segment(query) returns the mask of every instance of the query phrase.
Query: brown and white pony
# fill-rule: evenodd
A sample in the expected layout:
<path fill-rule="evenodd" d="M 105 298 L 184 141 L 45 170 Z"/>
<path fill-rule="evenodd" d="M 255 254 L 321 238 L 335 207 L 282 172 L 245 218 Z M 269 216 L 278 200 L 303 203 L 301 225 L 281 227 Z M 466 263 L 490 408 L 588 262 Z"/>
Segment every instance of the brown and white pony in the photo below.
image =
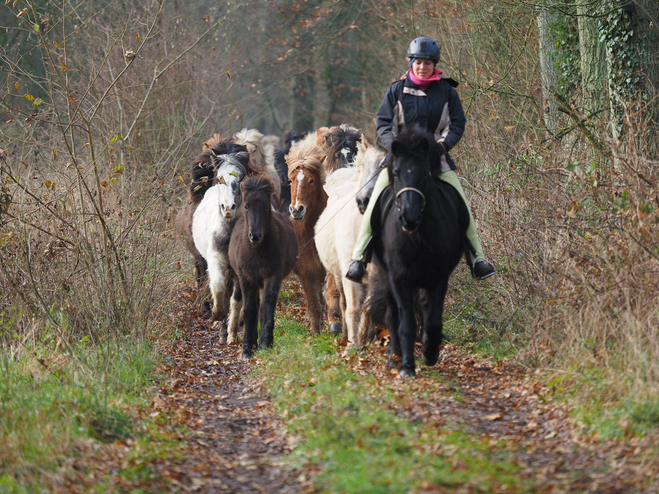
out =
<path fill-rule="evenodd" d="M 312 335 L 320 334 L 322 328 L 323 308 L 323 287 L 326 275 L 325 269 L 319 259 L 314 239 L 314 228 L 316 223 L 327 203 L 327 195 L 324 190 L 325 174 L 323 163 L 325 155 L 322 149 L 312 143 L 303 143 L 292 148 L 286 156 L 286 161 L 288 165 L 288 177 L 290 181 L 291 199 L 289 210 L 292 223 L 294 227 L 298 243 L 299 253 L 298 260 L 294 270 L 300 278 L 307 302 L 307 309 Z"/>

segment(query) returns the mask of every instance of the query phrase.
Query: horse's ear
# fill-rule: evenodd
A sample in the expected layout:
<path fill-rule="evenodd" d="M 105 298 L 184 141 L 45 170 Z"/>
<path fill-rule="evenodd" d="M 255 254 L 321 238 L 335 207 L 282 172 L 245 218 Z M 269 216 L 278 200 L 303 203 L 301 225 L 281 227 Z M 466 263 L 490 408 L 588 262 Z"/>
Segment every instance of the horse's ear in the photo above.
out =
<path fill-rule="evenodd" d="M 372 147 L 372 145 L 368 139 L 367 140 L 366 134 L 362 133 L 361 136 L 361 141 L 357 141 L 359 146 L 360 142 L 363 144 L 365 150 L 371 147 Z"/>
<path fill-rule="evenodd" d="M 324 153 L 321 158 L 319 160 L 320 163 L 323 164 L 327 157 L 326 153 L 325 155 Z"/>
<path fill-rule="evenodd" d="M 425 154 L 427 154 L 430 145 L 427 139 L 423 139 L 419 144 L 419 150 Z"/>
<path fill-rule="evenodd" d="M 360 141 L 357 141 L 357 146 L 358 154 L 362 155 L 365 153 L 368 148 L 368 146 Z"/>
<path fill-rule="evenodd" d="M 327 127 L 322 127 L 316 130 L 316 142 L 317 146 L 322 147 L 324 147 L 325 141 L 330 129 Z"/>

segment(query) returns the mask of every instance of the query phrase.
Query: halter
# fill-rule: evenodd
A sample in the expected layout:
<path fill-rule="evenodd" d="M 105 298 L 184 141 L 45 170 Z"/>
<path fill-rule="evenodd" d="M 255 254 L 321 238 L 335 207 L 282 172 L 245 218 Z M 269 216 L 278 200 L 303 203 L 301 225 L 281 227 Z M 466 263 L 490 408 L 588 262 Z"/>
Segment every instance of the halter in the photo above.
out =
<path fill-rule="evenodd" d="M 422 212 L 425 209 L 426 201 L 425 195 L 418 189 L 411 187 L 404 187 L 397 192 L 396 196 L 396 200 L 405 192 L 414 192 L 420 195 L 423 201 L 423 204 L 421 208 Z M 398 206 L 399 208 L 400 210 L 400 206 Z"/>

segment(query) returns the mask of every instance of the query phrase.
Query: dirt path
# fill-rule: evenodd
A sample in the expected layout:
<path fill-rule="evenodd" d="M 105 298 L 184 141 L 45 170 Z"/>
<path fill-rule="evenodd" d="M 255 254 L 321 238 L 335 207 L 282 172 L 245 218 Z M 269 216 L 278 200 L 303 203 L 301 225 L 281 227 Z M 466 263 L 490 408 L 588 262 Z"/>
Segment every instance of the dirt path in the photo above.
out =
<path fill-rule="evenodd" d="M 164 410 L 175 410 L 181 424 L 191 431 L 185 460 L 176 469 L 182 473 L 176 481 L 186 492 L 212 493 L 219 492 L 262 493 L 297 493 L 305 490 L 305 486 L 298 478 L 300 474 L 286 465 L 285 456 L 290 449 L 280 421 L 271 408 L 271 403 L 254 386 L 250 378 L 251 363 L 241 359 L 242 347 L 222 345 L 217 343 L 218 334 L 209 321 L 198 317 L 191 302 L 186 319 L 185 336 L 176 346 L 171 356 L 168 381 L 156 398 L 156 405 Z"/>
<path fill-rule="evenodd" d="M 384 348 L 375 344 L 367 351 L 347 359 L 348 365 L 357 373 L 374 375 L 396 392 L 394 411 L 438 430 L 446 426 L 458 426 L 492 445 L 504 444 L 521 470 L 522 477 L 534 480 L 539 492 L 583 492 L 614 493 L 659 492 L 659 487 L 652 486 L 652 479 L 659 478 L 659 460 L 647 453 L 652 446 L 651 439 L 635 439 L 600 441 L 594 437 L 579 435 L 564 406 L 548 400 L 551 392 L 515 367 L 489 363 L 450 345 L 445 345 L 436 369 L 422 370 L 414 381 L 403 381 L 384 368 Z M 249 378 L 251 363 L 241 360 L 240 346 L 217 345 L 217 331 L 211 328 L 211 322 L 197 317 L 190 303 L 184 337 L 177 345 L 170 359 L 169 378 L 155 399 L 156 409 L 174 410 L 179 421 L 191 431 L 186 457 L 177 469 L 181 473 L 175 482 L 187 492 L 309 492 L 313 488 L 302 472 L 291 469 L 286 462 L 289 442 L 268 400 Z M 305 311 L 295 310 L 300 319 Z"/>

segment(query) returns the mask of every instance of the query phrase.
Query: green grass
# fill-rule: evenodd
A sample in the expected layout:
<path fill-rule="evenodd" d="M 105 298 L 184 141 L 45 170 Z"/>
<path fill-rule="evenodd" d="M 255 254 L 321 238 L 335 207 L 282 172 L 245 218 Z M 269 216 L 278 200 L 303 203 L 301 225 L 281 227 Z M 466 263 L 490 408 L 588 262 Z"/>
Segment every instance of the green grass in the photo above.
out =
<path fill-rule="evenodd" d="M 256 372 L 264 378 L 289 431 L 302 439 L 292 454 L 297 465 L 319 465 L 323 470 L 315 480 L 319 488 L 327 492 L 376 493 L 409 492 L 415 488 L 450 487 L 462 486 L 472 492 L 525 492 L 527 488 L 517 475 L 517 469 L 509 452 L 501 445 L 494 446 L 455 427 L 444 427 L 412 421 L 394 410 L 395 395 L 390 383 L 378 381 L 373 375 L 364 375 L 351 371 L 341 358 L 337 358 L 335 340 L 328 337 L 307 338 L 307 330 L 297 323 L 284 321 L 279 326 L 274 349 L 266 353 L 259 361 Z"/>
<path fill-rule="evenodd" d="M 86 340 L 73 345 L 70 351 L 64 352 L 54 345 L 42 344 L 10 358 L 7 353 L 0 355 L 0 471 L 0 492 L 18 493 L 27 492 L 49 492 L 53 490 L 53 479 L 68 475 L 61 466 L 69 459 L 79 457 L 75 444 L 92 442 L 103 443 L 125 441 L 130 438 L 138 445 L 146 436 L 152 449 L 159 447 L 162 455 L 171 455 L 174 451 L 167 437 L 150 437 L 148 422 L 137 422 L 133 416 L 140 409 L 148 406 L 145 389 L 154 383 L 156 377 L 157 352 L 145 341 L 128 338 L 120 340 L 110 340 L 94 347 Z"/>

